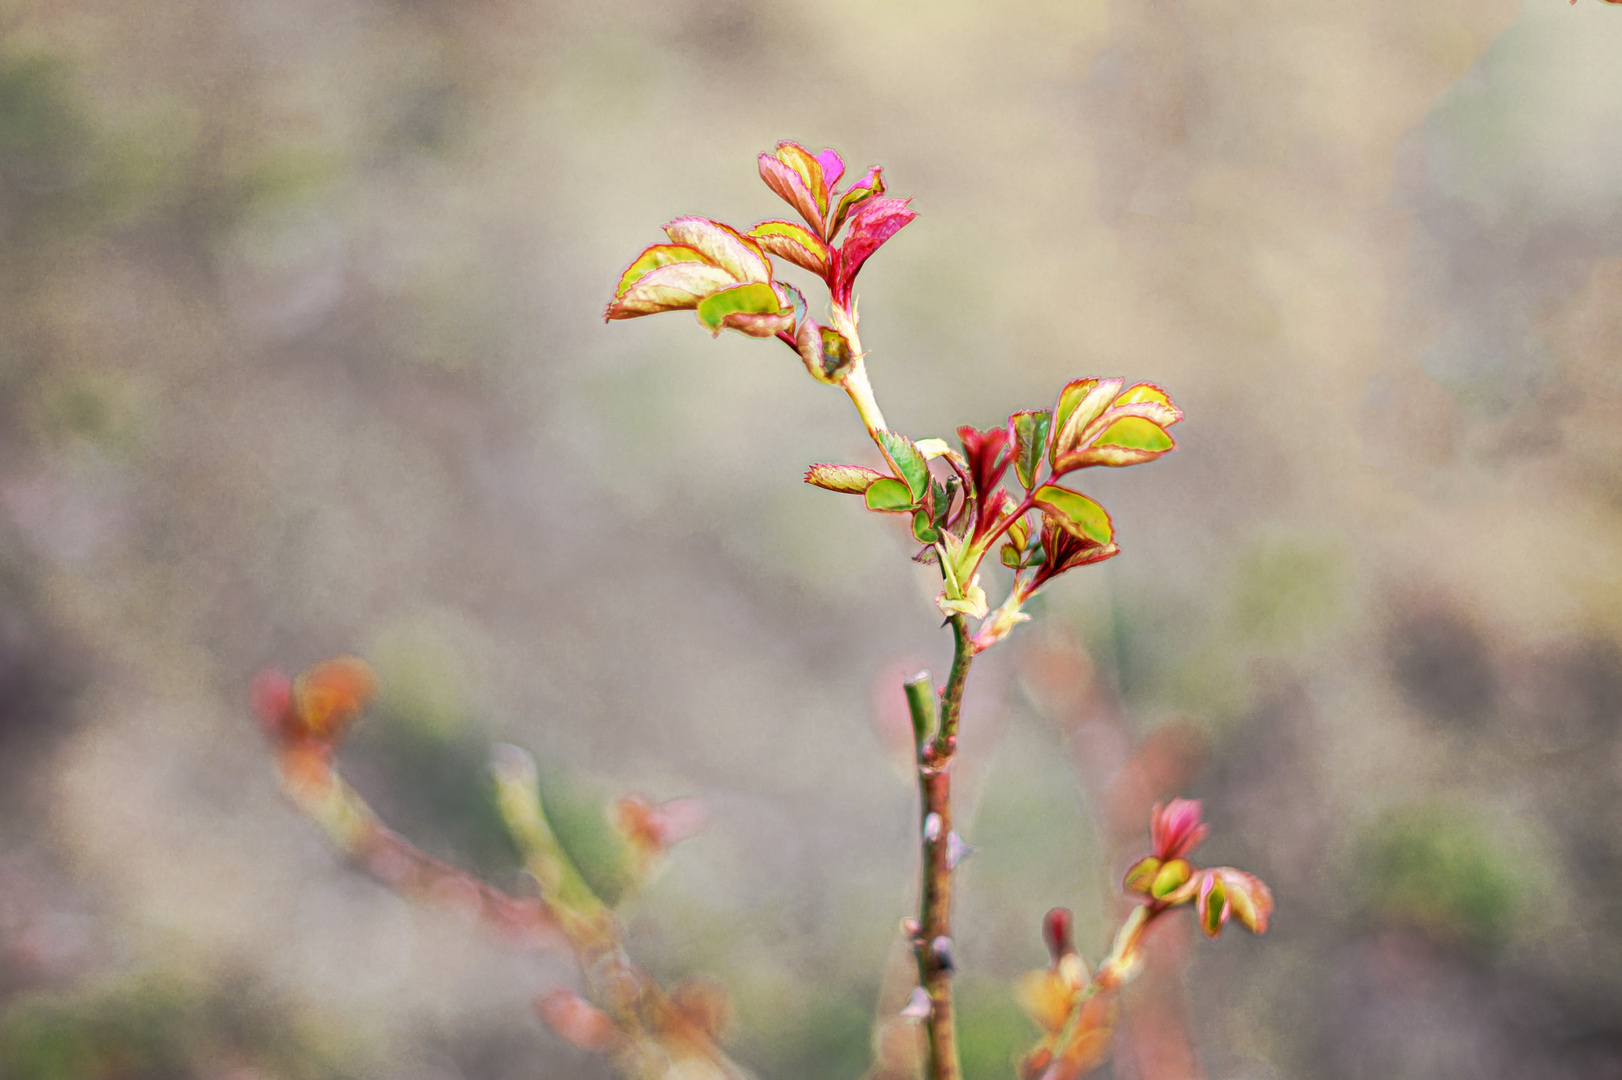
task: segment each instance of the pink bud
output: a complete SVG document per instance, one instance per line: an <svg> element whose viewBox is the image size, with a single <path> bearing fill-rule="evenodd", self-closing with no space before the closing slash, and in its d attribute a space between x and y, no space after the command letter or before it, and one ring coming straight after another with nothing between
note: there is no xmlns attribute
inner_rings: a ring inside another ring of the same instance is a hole
<svg viewBox="0 0 1622 1080"><path fill-rule="evenodd" d="M1154 855L1161 860L1181 859L1192 852L1208 835L1209 827L1201 822L1201 801L1176 798L1164 806L1156 804L1151 813L1151 833Z"/></svg>

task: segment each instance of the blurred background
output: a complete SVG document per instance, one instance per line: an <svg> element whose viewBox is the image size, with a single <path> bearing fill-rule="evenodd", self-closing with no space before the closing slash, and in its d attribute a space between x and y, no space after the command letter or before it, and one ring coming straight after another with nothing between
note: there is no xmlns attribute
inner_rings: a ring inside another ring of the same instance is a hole
<svg viewBox="0 0 1622 1080"><path fill-rule="evenodd" d="M859 1077L870 1061L872 1025L907 997L897 923L914 903L913 789L897 762L903 672L949 660L929 578L892 522L799 481L808 463L873 458L849 404L775 343L703 334L683 315L603 326L600 313L623 266L679 214L750 223L784 214L753 163L780 138L841 149L854 171L877 162L920 217L869 263L861 281L864 345L887 418L918 439L1047 404L1069 377L1117 374L1166 384L1187 412L1176 455L1086 481L1113 513L1124 555L1058 581L1032 623L976 665L959 774L960 830L981 849L960 871L959 954L969 1076L998 1077L1035 1033L1012 1004L1007 981L1044 960L1038 920L1055 903L1075 907L1084 953L1104 953L1124 860L1146 849L1147 805L1174 792L1203 798L1215 831L1202 856L1264 875L1280 904L1267 939L1162 933L1106 1077L1622 1077L1622 10L1593 0L1379 0L1309 5L1211 0L1015 0L1007 3L559 0L6 0L0 12L0 1066L5 1078L603 1078L607 1069L535 1020L531 997L574 978L566 963L505 954L454 919L404 903L345 864L283 799L245 698L254 671L355 651L380 669L382 698L344 753L344 770L390 821L430 851L517 886L481 771L493 741L532 748L561 831L606 888L619 871L603 808L622 792L701 798L712 823L621 909L637 956L665 979L709 972L734 991L733 1052L763 1078Z"/></svg>

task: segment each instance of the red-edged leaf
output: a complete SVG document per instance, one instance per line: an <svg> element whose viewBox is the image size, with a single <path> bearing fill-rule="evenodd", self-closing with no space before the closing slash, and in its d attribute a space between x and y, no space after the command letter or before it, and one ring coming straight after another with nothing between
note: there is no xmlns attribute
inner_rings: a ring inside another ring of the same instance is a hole
<svg viewBox="0 0 1622 1080"><path fill-rule="evenodd" d="M665 231L674 243L696 249L709 261L729 272L735 282L771 281L770 265L758 243L725 224L698 217L686 217L674 220L665 226Z"/></svg>
<svg viewBox="0 0 1622 1080"><path fill-rule="evenodd" d="M794 144L780 144L777 154L763 153L757 159L760 174L764 182L777 194L797 210L818 236L825 235L825 212L820 209L807 173L801 171L782 159L784 148ZM803 148L797 148L804 155ZM800 159L794 158L797 165Z"/></svg>
<svg viewBox="0 0 1622 1080"><path fill-rule="evenodd" d="M805 227L787 221L774 220L758 223L747 234L759 243L764 250L823 277L828 276L831 265L831 251L821 239Z"/></svg>
<svg viewBox="0 0 1622 1080"><path fill-rule="evenodd" d="M1139 383L1122 392L1115 400L1111 408L1112 413L1140 416L1150 420L1164 428L1169 427L1181 420L1184 414L1171 400L1168 393L1162 388L1152 383Z"/></svg>
<svg viewBox="0 0 1622 1080"><path fill-rule="evenodd" d="M853 282L862 265L878 248L917 216L907 204L910 200L890 198L873 198L859 204L850 216L848 235L835 255L833 279L829 287L835 303L843 307L849 304Z"/></svg>
<svg viewBox="0 0 1622 1080"><path fill-rule="evenodd" d="M1068 529L1057 524L1053 515L1044 512L1039 540L1042 556L1040 566L1032 586L1037 589L1060 574L1077 567L1102 561L1119 554L1119 547L1113 542L1099 543L1089 538L1079 537Z"/></svg>
<svg viewBox="0 0 1622 1080"><path fill-rule="evenodd" d="M650 246L641 253L623 273L615 293L615 299L623 297L636 281L653 269L679 262L707 262L701 252L694 248L681 245L661 244Z"/></svg>
<svg viewBox="0 0 1622 1080"><path fill-rule="evenodd" d="M649 271L636 280L625 293L609 304L605 311L605 320L623 319L674 310L695 308L704 298L735 283L733 276L722 268L708 263L683 261L670 264Z"/></svg>
<svg viewBox="0 0 1622 1080"><path fill-rule="evenodd" d="M1151 420L1136 416L1125 416L1112 420L1087 446L1063 457L1054 465L1056 475L1081 467L1094 466L1122 467L1151 461L1175 448L1175 442L1169 434Z"/></svg>
<svg viewBox="0 0 1622 1080"><path fill-rule="evenodd" d="M855 494L865 494L874 483L885 478L883 474L871 468L855 465L818 463L811 466L804 475L805 482L831 491Z"/></svg>
<svg viewBox="0 0 1622 1080"><path fill-rule="evenodd" d="M1091 378L1071 381L1061 391L1053 413L1053 431L1050 443L1049 460L1056 467L1059 460L1086 443L1083 437L1086 428L1102 415L1119 392L1124 380Z"/></svg>
<svg viewBox="0 0 1622 1080"><path fill-rule="evenodd" d="M858 205L873 197L884 193L885 187L882 177L882 169L878 166L872 166L862 180L853 185L839 200L829 232L830 239L836 236L852 210Z"/></svg>
<svg viewBox="0 0 1622 1080"><path fill-rule="evenodd" d="M1011 463L1011 445L1008 428L1004 426L981 431L966 425L958 428L957 433L963 447L976 497L983 502L1000 481Z"/></svg>

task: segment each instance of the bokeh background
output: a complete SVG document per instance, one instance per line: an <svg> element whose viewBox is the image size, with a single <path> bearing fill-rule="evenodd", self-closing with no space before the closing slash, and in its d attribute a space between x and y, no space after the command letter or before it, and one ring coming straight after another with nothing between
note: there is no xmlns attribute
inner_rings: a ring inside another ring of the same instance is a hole
<svg viewBox="0 0 1622 1080"><path fill-rule="evenodd" d="M1269 937L1163 935L1107 1077L1618 1077L1622 1064L1622 10L1593 0L831 2L468 0L11 0L0 5L0 1074L12 1078L603 1078L605 1068L540 1025L530 998L573 977L566 963L505 954L451 917L409 906L343 863L281 798L245 696L255 670L357 651L380 669L382 698L343 757L353 782L424 848L519 886L480 771L493 741L534 749L560 829L605 883L618 872L603 809L620 792L702 798L713 823L622 909L637 955L664 978L710 972L734 991L733 1051L764 1078L859 1077L875 1023L907 996L896 922L913 904L912 788L895 763L900 673L948 659L929 579L891 522L798 481L807 463L872 458L848 404L773 342L703 335L684 314L604 326L599 314L623 265L679 214L749 223L784 211L755 175L754 155L786 137L878 164L920 217L869 263L861 281L864 345L890 422L918 438L1047 404L1068 377L1109 373L1166 384L1187 412L1176 455L1087 480L1115 517L1124 555L1058 582L1033 623L981 661L965 722L960 821L978 851L962 869L959 948L970 1077L1000 1077L1032 1031L1009 1000L1007 980L1042 961L1040 913L1072 905L1088 955L1104 951L1122 861L1144 847L1147 802L1178 792L1201 797L1217 830L1204 855L1262 873L1280 900Z"/></svg>

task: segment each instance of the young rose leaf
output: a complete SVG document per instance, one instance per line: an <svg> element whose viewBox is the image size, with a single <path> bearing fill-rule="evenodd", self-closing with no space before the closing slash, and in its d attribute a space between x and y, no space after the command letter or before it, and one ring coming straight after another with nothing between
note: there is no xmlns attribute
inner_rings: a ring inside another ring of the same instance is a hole
<svg viewBox="0 0 1622 1080"><path fill-rule="evenodd" d="M1162 860L1151 855L1141 859L1129 868L1123 878L1123 888L1126 892L1139 895L1149 895L1152 885L1162 866Z"/></svg>
<svg viewBox="0 0 1622 1080"><path fill-rule="evenodd" d="M1109 423L1091 443L1079 451L1063 456L1055 465L1056 474L1076 468L1097 465L1120 467L1151 461L1174 448L1176 443L1161 427L1150 420L1136 416L1124 416Z"/></svg>
<svg viewBox="0 0 1622 1080"><path fill-rule="evenodd" d="M848 371L855 357L848 340L836 329L821 326L807 319L799 324L795 345L809 373L820 382L836 386Z"/></svg>
<svg viewBox="0 0 1622 1080"><path fill-rule="evenodd" d="M605 311L605 320L623 319L674 310L695 308L706 297L735 283L735 279L723 268L704 262L679 261L658 267L643 274L610 304Z"/></svg>
<svg viewBox="0 0 1622 1080"><path fill-rule="evenodd" d="M709 261L729 272L735 282L770 281L772 277L769 263L759 244L731 227L711 220L697 217L684 217L668 223L664 230L674 243L696 249Z"/></svg>
<svg viewBox="0 0 1622 1080"><path fill-rule="evenodd" d="M1016 473L1023 487L1027 490L1032 489L1046 445L1050 424L1050 412L1037 410L1017 412L1010 417L1009 421L1015 442L1013 460Z"/></svg>
<svg viewBox="0 0 1622 1080"><path fill-rule="evenodd" d="M1100 504L1086 496L1052 484L1041 487L1035 494L1034 503L1044 511L1048 519L1079 539L1097 544L1109 544L1113 536L1113 527L1109 515Z"/></svg>
<svg viewBox="0 0 1622 1080"><path fill-rule="evenodd" d="M910 512L915 509L915 500L906 484L892 477L882 477L875 481L866 489L865 496L866 505L869 510L885 512Z"/></svg>
<svg viewBox="0 0 1622 1080"><path fill-rule="evenodd" d="M864 494L877 482L885 478L883 474L873 469L857 465L827 464L818 463L811 466L805 474L805 482L831 491L855 494Z"/></svg>
<svg viewBox="0 0 1622 1080"><path fill-rule="evenodd" d="M770 284L762 281L753 281L723 289L703 299L697 306L697 319L717 336L722 328L737 329L756 337L769 337L788 329L792 323L792 314L782 310L780 298Z"/></svg>
<svg viewBox="0 0 1622 1080"><path fill-rule="evenodd" d="M1112 542L1101 544L1090 538L1082 537L1055 523L1053 515L1043 515L1038 548L1027 553L1028 564L1040 567L1032 585L1033 591L1069 569L1102 561L1119 554L1120 548Z"/></svg>
<svg viewBox="0 0 1622 1080"><path fill-rule="evenodd" d="M920 508L914 512L912 520L912 531L915 538L921 543L932 544L940 539L940 531L932 520L929 510L925 508Z"/></svg>
<svg viewBox="0 0 1622 1080"><path fill-rule="evenodd" d="M764 250L822 277L827 277L831 267L831 252L823 240L804 227L790 222L774 220L758 223L747 234L757 241Z"/></svg>
<svg viewBox="0 0 1622 1080"><path fill-rule="evenodd" d="M898 478L904 481L911 494L914 502L922 501L928 489L930 475L925 457L911 440L898 432L881 430L876 433L886 456L894 467Z"/></svg>
<svg viewBox="0 0 1622 1080"><path fill-rule="evenodd" d="M833 148L825 148L816 158L824 183L830 192L842 177L845 170L845 164L841 156Z"/></svg>
<svg viewBox="0 0 1622 1080"><path fill-rule="evenodd" d="M1011 461L1009 432L1006 425L981 431L966 425L958 428L957 433L964 450L976 497L983 502L1001 480Z"/></svg>
<svg viewBox="0 0 1622 1080"><path fill-rule="evenodd" d="M796 144L784 142L779 144L775 153L763 153L757 158L760 177L777 194L797 210L816 234L825 236L827 194L824 184L820 205L816 192L816 179L820 181L821 169L815 158Z"/></svg>
<svg viewBox="0 0 1622 1080"><path fill-rule="evenodd" d="M873 198L859 205L850 216L848 236L836 253L830 291L834 303L841 307L849 307L853 282L862 265L878 248L917 216L907 205L910 200L890 198Z"/></svg>
<svg viewBox="0 0 1622 1080"><path fill-rule="evenodd" d="M624 296L634 283L652 270L671 264L684 262L705 263L705 259L697 249L683 245L661 244L648 247L637 257L623 273L615 294L616 300Z"/></svg>
<svg viewBox="0 0 1622 1080"><path fill-rule="evenodd" d="M1119 392L1124 380L1088 378L1070 382L1061 391L1054 410L1053 431L1050 446L1050 462L1056 466L1060 459L1083 442L1082 437L1087 427L1102 414Z"/></svg>
<svg viewBox="0 0 1622 1080"><path fill-rule="evenodd" d="M1219 867L1202 871L1197 907L1202 928L1214 938L1231 914L1256 935L1266 933L1274 904L1272 893L1266 884L1252 874L1229 867Z"/></svg>
<svg viewBox="0 0 1622 1080"><path fill-rule="evenodd" d="M1161 387L1148 383L1139 383L1125 390L1116 399L1111 409L1129 414L1141 416L1154 422L1163 428L1171 426L1183 418L1183 412L1172 403L1168 393Z"/></svg>
<svg viewBox="0 0 1622 1080"><path fill-rule="evenodd" d="M828 233L830 238L836 236L850 213L856 206L877 195L882 195L885 190L881 168L873 165L862 180L853 185L841 198Z"/></svg>

